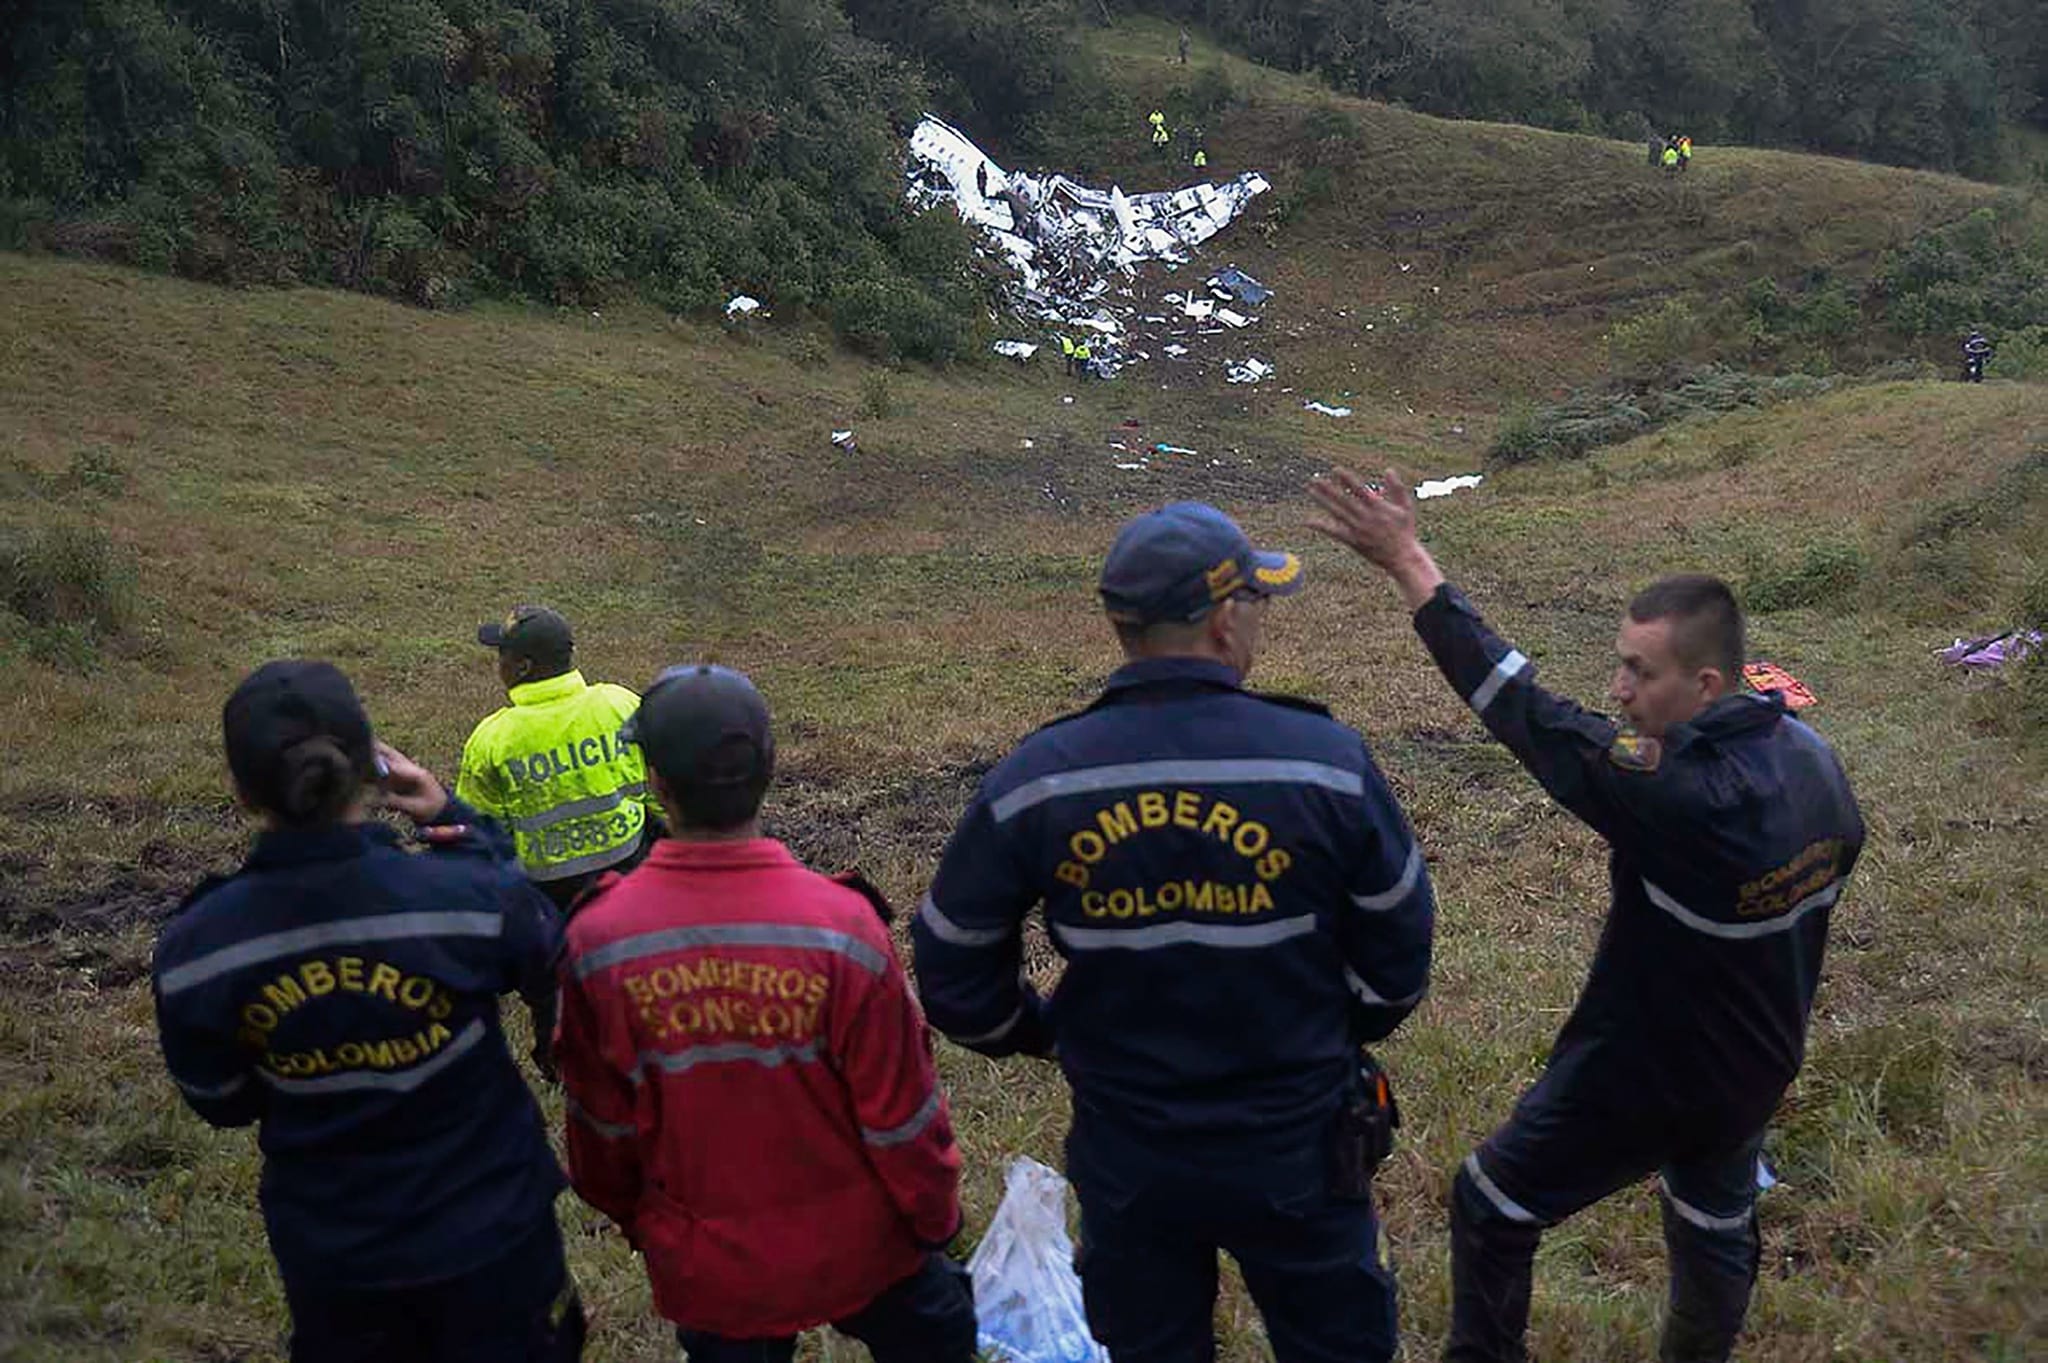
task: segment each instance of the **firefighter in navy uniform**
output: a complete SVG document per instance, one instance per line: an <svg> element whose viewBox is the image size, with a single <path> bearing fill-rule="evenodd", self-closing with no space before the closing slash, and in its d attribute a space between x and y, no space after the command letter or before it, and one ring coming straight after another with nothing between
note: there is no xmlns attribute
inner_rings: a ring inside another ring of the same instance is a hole
<svg viewBox="0 0 2048 1363"><path fill-rule="evenodd" d="M270 662L245 680L224 706L225 747L237 797L264 825L238 873L201 886L160 936L153 971L161 1044L170 1074L190 1106L215 1127L257 1125L264 1165L259 1199L292 1316L292 1363L555 1363L580 1357L584 1325L552 1211L564 1180L499 1023L498 996L517 989L535 1007L538 1033L547 1030L562 929L551 903L525 879L502 837L403 755L378 743L346 677L326 662ZM384 803L411 818L432 850L411 855L369 810L378 764L386 770Z"/></svg>
<svg viewBox="0 0 2048 1363"><path fill-rule="evenodd" d="M1523 1359L1533 1257L1542 1229L1656 1172L1672 1280L1660 1355L1668 1363L1726 1360L1739 1333L1757 1269L1756 1168L1765 1126L1800 1065L1831 912L1864 843L1865 829L1843 770L1826 742L1789 714L1777 694L1742 694L1743 618L1728 587L1712 577L1667 577L1635 596L1619 629L1613 695L1629 723L1621 727L1537 686L1528 658L1492 632L1418 541L1410 491L1390 472L1379 489L1341 470L1311 488L1326 513L1316 524L1392 577L1428 650L1455 690L1552 796L1609 841L1612 903L1584 991L1557 1039L1545 1071L1504 1125L1465 1160L1452 1188L1453 1318L1445 1358L1459 1361Z"/></svg>
<svg viewBox="0 0 2048 1363"><path fill-rule="evenodd" d="M1433 931L1433 895L1419 846L1360 736L1311 703L1245 691L1269 598L1297 590L1302 569L1294 556L1257 552L1232 520L1211 506L1181 502L1141 516L1124 528L1105 562L1099 590L1128 659L1091 707L1036 732L986 777L953 836L912 927L919 987L931 1022L958 1043L991 1055L1056 1053L1074 1092L1066 1162L1083 1210L1081 1274L1090 1327L1118 1363L1211 1359L1219 1249L1237 1259L1280 1363L1356 1363L1393 1356L1396 1294L1371 1205L1369 1141L1385 1139L1386 1110L1367 1101L1360 1045L1388 1036L1424 995ZM1050 1001L1021 980L1023 919L1039 903L1067 970Z"/></svg>

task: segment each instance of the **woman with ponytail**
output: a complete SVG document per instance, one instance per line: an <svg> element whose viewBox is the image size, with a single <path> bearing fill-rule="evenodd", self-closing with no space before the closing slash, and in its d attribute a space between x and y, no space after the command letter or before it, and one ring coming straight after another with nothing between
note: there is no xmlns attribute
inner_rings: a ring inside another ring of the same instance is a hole
<svg viewBox="0 0 2048 1363"><path fill-rule="evenodd" d="M292 1318L292 1363L555 1363L580 1357L584 1326L552 1210L564 1181L499 1022L499 996L516 990L526 997L543 1039L550 1026L561 926L552 904L524 878L500 830L448 796L434 775L375 738L348 678L327 662L277 661L257 669L223 707L224 746L235 795L261 829L240 871L201 885L162 933L153 974L161 1042L171 1076L193 1110L216 1127L256 1125L264 1166L259 1197ZM426 852L409 852L379 806L408 818Z"/></svg>

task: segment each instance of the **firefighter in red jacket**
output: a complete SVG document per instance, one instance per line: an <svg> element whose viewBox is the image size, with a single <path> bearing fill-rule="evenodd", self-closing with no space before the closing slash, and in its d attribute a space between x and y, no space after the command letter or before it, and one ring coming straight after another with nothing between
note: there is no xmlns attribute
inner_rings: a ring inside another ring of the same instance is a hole
<svg viewBox="0 0 2048 1363"><path fill-rule="evenodd" d="M631 875L607 878L570 924L557 1055L567 1099L569 1165L576 1192L619 1224L646 1260L656 1309L675 1324L692 1363L787 1363L799 1332L828 1322L866 1344L877 1363L970 1363L977 1330L967 1275L939 1250L959 1231L958 1153L924 1022L877 906L860 890L804 869L780 842L761 836L757 813L773 768L767 705L744 675L718 666L681 666L658 676L629 725L673 831Z"/></svg>

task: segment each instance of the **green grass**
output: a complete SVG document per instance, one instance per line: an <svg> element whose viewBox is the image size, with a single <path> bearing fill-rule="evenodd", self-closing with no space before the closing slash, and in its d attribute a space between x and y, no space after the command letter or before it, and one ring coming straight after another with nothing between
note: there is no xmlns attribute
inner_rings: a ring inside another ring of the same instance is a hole
<svg viewBox="0 0 2048 1363"><path fill-rule="evenodd" d="M1050 367L878 372L797 331L749 339L643 312L425 314L324 292L225 293L123 271L0 256L0 526L105 537L123 609L64 647L28 648L26 621L0 616L0 681L11 741L0 775L0 1359L274 1360L284 1317L253 1201L257 1164L248 1133L212 1133L182 1110L157 1061L145 975L154 920L204 871L231 866L245 833L222 788L217 704L250 665L280 653L331 656L355 676L384 734L444 771L499 689L469 631L516 600L551 599L574 616L590 673L640 685L664 662L707 656L748 668L775 706L785 763L769 809L774 828L821 868L861 863L900 904L914 902L978 773L1032 727L1085 701L1116 660L1092 597L1094 565L1123 517L1173 496L1206 496L1307 557L1312 588L1274 613L1260 682L1321 697L1369 735L1435 859L1442 927L1432 998L1387 1049L1409 1123L1380 1187L1402 1283L1406 1358L1433 1357L1448 1314L1443 1196L1450 1170L1531 1079L1584 974L1605 899L1602 848L1494 749L1433 673L1385 586L1302 531L1304 478L1331 459L1465 473L1511 407L1598 373L1606 314L1662 291L1820 259L1853 261L1986 192L1959 180L1710 147L1683 188L1640 179L1639 150L1585 138L1434 120L1315 95L1294 79L1229 62L1247 102L1209 124L1217 172L1260 163L1286 195L1323 159L1357 154L1364 169L1264 232L1255 220L1214 249L1281 287L1262 324L1283 371L1261 390L1060 384ZM2039 687L1971 685L1931 660L1955 634L2006 627L2048 574L2041 524L2048 388L1888 382L1673 424L1578 459L1496 469L1482 489L1425 505L1427 533L1447 568L1563 690L1597 701L1616 617L1633 584L1682 566L1780 586L1755 648L1806 680L1860 790L1873 841L1836 921L1809 1064L1770 1136L1787 1185L1763 1200L1766 1258L1744 1359L2018 1360L2047 1350L2048 1036L2040 1013L2048 799ZM1533 1342L1542 1357L1625 1360L1652 1354L1664 1274L1653 1197L1637 1189L1570 1223L1541 1257ZM941 1049L968 1161L969 1240L987 1223L1009 1155L1057 1160L1067 1098L1052 1072ZM636 1264L590 1211L562 1202L600 1362L672 1356ZM1171 41L1116 28L1137 103L1167 80ZM1108 447L1125 420L1201 456L1125 473ZM1412 350L1362 328L1434 283L1442 302ZM1264 1358L1253 1312L1234 1286L1218 1311L1228 1363ZM1301 400L1356 393L1350 422L1304 417ZM861 453L832 450L827 431L850 423ZM1353 127L1356 149L1302 139Z"/></svg>

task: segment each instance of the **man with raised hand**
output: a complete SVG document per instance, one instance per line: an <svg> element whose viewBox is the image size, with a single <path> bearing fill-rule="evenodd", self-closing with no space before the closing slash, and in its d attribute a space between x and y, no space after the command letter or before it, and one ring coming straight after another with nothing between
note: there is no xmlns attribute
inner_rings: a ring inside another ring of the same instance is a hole
<svg viewBox="0 0 2048 1363"><path fill-rule="evenodd" d="M1745 650L1742 614L1726 584L1705 576L1664 577L1635 596L1620 623L1611 696L1626 717L1621 725L1538 687L1528 657L1493 633L1419 542L1411 492L1391 471L1377 487L1341 469L1310 486L1324 513L1313 524L1391 577L1433 659L1460 696L1554 798L1609 841L1612 903L1586 986L1540 1077L1501 1128L1465 1160L1452 1186L1453 1316L1446 1360L1523 1360L1534 1254L1542 1229L1656 1172L1672 1279L1660 1355L1668 1363L1726 1360L1742 1325L1758 1264L1755 1173L1765 1126L1801 1063L1830 914L1863 845L1865 829L1841 765L1825 741L1789 714L1777 694L1742 694L1738 680Z"/></svg>
<svg viewBox="0 0 2048 1363"><path fill-rule="evenodd" d="M720 666L678 666L657 677L628 728L673 831L630 876L606 876L569 925L558 1055L568 1111L568 1154L575 1191L619 1224L645 1258L657 1311L675 1324L692 1363L790 1363L800 1331L829 1322L865 1343L877 1363L972 1363L977 1326L965 1272L938 1250L959 1231L958 1153L925 1026L871 889L809 872L760 828L758 811L772 775L774 749L766 703L745 676Z"/></svg>
<svg viewBox="0 0 2048 1363"><path fill-rule="evenodd" d="M1083 1210L1080 1272L1090 1327L1117 1363L1181 1363L1212 1358L1219 1249L1237 1260L1280 1363L1356 1363L1393 1357L1396 1289L1378 1234L1369 1180L1387 1139L1384 1081L1361 1060L1360 1045L1388 1036L1424 995L1434 906L1421 850L1360 735L1311 702L1245 691L1271 599L1299 589L1302 569L1294 555L1257 551L1236 524L1213 506L1180 502L1136 518L1120 533L1102 569L1099 592L1126 658L1089 709L1041 728L986 777L953 836L912 928L920 989L933 1023L958 1043L991 1055L1057 1053L1074 1094L1066 1162ZM1021 978L1023 919L1038 904L1068 968L1049 1002Z"/></svg>

